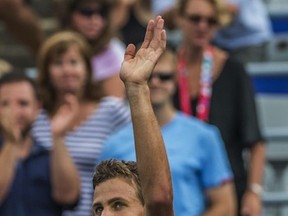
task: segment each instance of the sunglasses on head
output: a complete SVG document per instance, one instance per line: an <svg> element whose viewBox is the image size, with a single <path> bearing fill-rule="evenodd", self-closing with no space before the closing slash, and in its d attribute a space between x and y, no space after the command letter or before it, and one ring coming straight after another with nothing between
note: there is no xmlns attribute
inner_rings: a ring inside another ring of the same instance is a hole
<svg viewBox="0 0 288 216"><path fill-rule="evenodd" d="M214 17L205 16L197 15L185 15L185 18L190 21L190 22L195 24L199 24L199 23L204 21L205 22L210 26L212 27L217 25L218 23L217 19Z"/></svg>
<svg viewBox="0 0 288 216"><path fill-rule="evenodd" d="M170 72L164 72L166 73L162 72L164 73L160 72L162 73L152 73L150 77L149 76L149 80L150 82L153 78L158 77L156 78L163 82L172 80L173 78L174 80L174 73Z"/></svg>
<svg viewBox="0 0 288 216"><path fill-rule="evenodd" d="M83 16L87 17L91 17L93 15L99 15L104 18L106 18L108 13L106 9L107 8L100 8L84 7L79 7L75 9L77 12Z"/></svg>

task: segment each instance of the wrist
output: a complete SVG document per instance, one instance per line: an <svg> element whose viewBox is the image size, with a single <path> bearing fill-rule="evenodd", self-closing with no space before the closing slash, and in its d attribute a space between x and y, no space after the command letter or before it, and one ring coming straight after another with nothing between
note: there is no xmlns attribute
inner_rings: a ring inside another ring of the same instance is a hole
<svg viewBox="0 0 288 216"><path fill-rule="evenodd" d="M59 133L60 134L53 134L53 141L58 143L59 142L65 141L64 140L64 135Z"/></svg>
<svg viewBox="0 0 288 216"><path fill-rule="evenodd" d="M147 83L135 83L127 82L126 84L125 82L126 93L128 98L130 97L139 96L139 94L143 95L144 94L149 94L150 96L150 92L149 87Z"/></svg>
<svg viewBox="0 0 288 216"><path fill-rule="evenodd" d="M249 185L247 189L247 190L251 192L259 197L261 197L263 192L263 188L260 184L256 183L253 183Z"/></svg>

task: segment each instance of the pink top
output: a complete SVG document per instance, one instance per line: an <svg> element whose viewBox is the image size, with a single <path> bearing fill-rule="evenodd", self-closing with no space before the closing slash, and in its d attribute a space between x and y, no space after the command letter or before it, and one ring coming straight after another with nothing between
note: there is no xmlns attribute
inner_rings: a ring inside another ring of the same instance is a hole
<svg viewBox="0 0 288 216"><path fill-rule="evenodd" d="M121 64L123 60L125 51L125 47L123 43L119 40L115 38L116 39L112 39L108 45L107 49L106 49L101 53L92 57L92 62L93 78L98 81L104 80L114 75L119 73L120 71Z"/></svg>

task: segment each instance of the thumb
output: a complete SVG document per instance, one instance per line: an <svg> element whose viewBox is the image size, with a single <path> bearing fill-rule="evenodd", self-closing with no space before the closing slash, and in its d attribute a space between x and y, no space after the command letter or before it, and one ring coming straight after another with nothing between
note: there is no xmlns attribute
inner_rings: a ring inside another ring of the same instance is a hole
<svg viewBox="0 0 288 216"><path fill-rule="evenodd" d="M134 58L135 54L136 48L134 44L129 44L126 49L125 52L124 56L124 60L127 61Z"/></svg>

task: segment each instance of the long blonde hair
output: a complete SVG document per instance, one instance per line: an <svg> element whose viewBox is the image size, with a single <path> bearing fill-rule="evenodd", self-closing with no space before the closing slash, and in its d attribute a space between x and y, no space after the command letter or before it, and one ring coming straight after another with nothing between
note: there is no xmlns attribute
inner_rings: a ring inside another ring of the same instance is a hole
<svg viewBox="0 0 288 216"><path fill-rule="evenodd" d="M232 18L230 13L227 13L227 12L224 7L225 7L225 2L222 0L204 0L208 2L214 7L216 15L217 22L219 27L222 27L227 25L230 23ZM182 16L185 14L185 10L189 1L192 1L190 0L179 0L177 5L176 8L178 15Z"/></svg>

